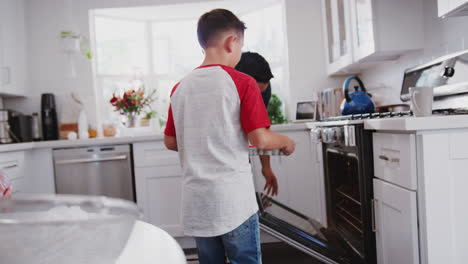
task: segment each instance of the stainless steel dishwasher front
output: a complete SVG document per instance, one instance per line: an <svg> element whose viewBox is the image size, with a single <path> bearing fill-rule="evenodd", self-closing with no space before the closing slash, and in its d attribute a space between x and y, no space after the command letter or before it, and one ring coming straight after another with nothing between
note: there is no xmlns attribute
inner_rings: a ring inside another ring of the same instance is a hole
<svg viewBox="0 0 468 264"><path fill-rule="evenodd" d="M117 145L113 146L104 146L58 149L53 151L54 160L56 193L61 194L98 195L119 198L135 201L134 182L130 145Z"/></svg>

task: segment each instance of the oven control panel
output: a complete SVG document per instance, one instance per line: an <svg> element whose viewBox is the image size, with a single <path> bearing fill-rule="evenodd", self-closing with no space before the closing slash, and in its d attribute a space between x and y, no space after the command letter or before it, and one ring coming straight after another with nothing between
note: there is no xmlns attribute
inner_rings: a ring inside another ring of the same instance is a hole
<svg viewBox="0 0 468 264"><path fill-rule="evenodd" d="M356 146L355 129L356 128L352 125L348 126L325 127L320 129L313 132L316 138L321 140L323 143L330 144L336 144L353 147Z"/></svg>

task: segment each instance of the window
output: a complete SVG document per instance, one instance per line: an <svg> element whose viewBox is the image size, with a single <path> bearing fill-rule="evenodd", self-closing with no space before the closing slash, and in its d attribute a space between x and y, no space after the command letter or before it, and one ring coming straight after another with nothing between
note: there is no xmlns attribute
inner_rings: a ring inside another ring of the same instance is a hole
<svg viewBox="0 0 468 264"><path fill-rule="evenodd" d="M287 84L287 54L282 1L265 0L259 8L259 2L241 5L237 2L210 2L194 4L182 4L170 6L162 6L92 10L91 15L94 28L94 40L96 56L96 64L94 76L96 85L95 90L99 100L98 108L99 120L116 120L120 118L109 102L113 93L122 94L125 90L143 87L147 92L156 91L156 100L151 106L161 120L166 120L170 93L173 87L181 78L199 65L203 59L203 54L197 40L196 25L199 16L206 11L214 8L223 7L231 10L239 16L247 25L248 29L245 36L244 51L255 51L264 56L269 62L275 77L272 81L273 92L279 95L284 102L288 99ZM238 6L243 6L241 11Z"/></svg>

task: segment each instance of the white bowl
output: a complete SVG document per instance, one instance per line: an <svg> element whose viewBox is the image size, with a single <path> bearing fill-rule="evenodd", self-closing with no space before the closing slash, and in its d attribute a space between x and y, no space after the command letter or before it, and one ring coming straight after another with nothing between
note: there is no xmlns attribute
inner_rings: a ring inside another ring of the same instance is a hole
<svg viewBox="0 0 468 264"><path fill-rule="evenodd" d="M134 203L125 200L103 197L64 195L49 195L45 196L17 195L9 200L0 200L0 263L37 264L110 264L114 264L126 244L136 219L140 218L141 214L137 207Z"/></svg>

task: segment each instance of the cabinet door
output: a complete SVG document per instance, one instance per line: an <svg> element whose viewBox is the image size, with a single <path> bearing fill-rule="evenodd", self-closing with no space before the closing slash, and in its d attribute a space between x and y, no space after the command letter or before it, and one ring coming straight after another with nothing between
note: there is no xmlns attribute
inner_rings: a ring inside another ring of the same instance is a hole
<svg viewBox="0 0 468 264"><path fill-rule="evenodd" d="M0 3L0 12L1 38L2 42L1 53L2 62L0 75L2 84L0 89L0 93L8 95L19 96L24 96L25 77L25 44L26 40L25 33L24 0L2 0Z"/></svg>
<svg viewBox="0 0 468 264"><path fill-rule="evenodd" d="M182 174L180 166L159 166L157 167L140 167L135 168L135 179L137 198L137 204L143 211L145 221L163 229L171 235L175 237L183 236L183 231L181 219L182 207Z"/></svg>
<svg viewBox="0 0 468 264"><path fill-rule="evenodd" d="M450 5L450 9L453 10L458 8L467 3L468 3L468 0L446 0Z"/></svg>
<svg viewBox="0 0 468 264"><path fill-rule="evenodd" d="M378 264L393 264L397 263L414 264L419 264L419 248L418 237L417 214L416 192L407 190L378 179L374 179L374 208Z"/></svg>
<svg viewBox="0 0 468 264"><path fill-rule="evenodd" d="M349 14L349 1L345 0L322 0L322 11L324 30L327 59L327 70L330 75L342 73L346 67L352 64L353 60L351 50L352 46L351 37L351 30L349 24L350 19Z"/></svg>
<svg viewBox="0 0 468 264"><path fill-rule="evenodd" d="M270 161L271 167L277 178L279 188L278 195L273 198L279 202L289 206L291 205L289 199L289 176L285 175L283 170L282 163L283 157L279 156L271 156ZM265 181L264 177L262 173L262 167L260 161L259 156L251 156L250 158L254 180L255 188L256 192L263 192L264 184L265 186Z"/></svg>
<svg viewBox="0 0 468 264"><path fill-rule="evenodd" d="M450 1L452 0L438 0L438 16L441 17L447 14L450 10Z"/></svg>
<svg viewBox="0 0 468 264"><path fill-rule="evenodd" d="M350 0L351 20L351 24L353 40L353 49L354 61L357 62L375 52L375 40L374 27L373 4L373 0Z"/></svg>

